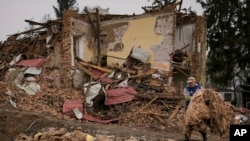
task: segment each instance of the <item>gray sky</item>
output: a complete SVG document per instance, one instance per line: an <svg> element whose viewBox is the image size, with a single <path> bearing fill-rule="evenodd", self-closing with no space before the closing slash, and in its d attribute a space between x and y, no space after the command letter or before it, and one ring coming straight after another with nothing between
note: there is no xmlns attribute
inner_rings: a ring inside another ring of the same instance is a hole
<svg viewBox="0 0 250 141"><path fill-rule="evenodd" d="M0 17L1 21L0 32L0 41L6 40L8 36L5 36L21 32L26 30L24 29L30 26L25 21L26 19L33 20L39 22L41 22L43 18L48 13L52 19L55 19L55 13L54 15L53 5L57 7L57 0L0 0ZM86 6L90 7L99 6L103 8L110 8L109 11L110 14L142 14L144 11L140 8L143 6L150 6L153 0L142 0L77 0L78 5L81 11ZM196 3L196 0L183 0L182 8L187 8L192 7L192 9L196 11L198 15L202 15L202 9L199 4Z"/></svg>

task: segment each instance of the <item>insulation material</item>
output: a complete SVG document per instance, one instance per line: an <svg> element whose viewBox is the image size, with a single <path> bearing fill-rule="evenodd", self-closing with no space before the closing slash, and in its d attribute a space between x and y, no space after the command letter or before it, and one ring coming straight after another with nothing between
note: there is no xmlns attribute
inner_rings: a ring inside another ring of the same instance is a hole
<svg viewBox="0 0 250 141"><path fill-rule="evenodd" d="M185 121L185 126L184 130L185 134L190 135L192 131L190 130L203 131L209 131L213 133L218 133L222 135L228 132L230 125L234 123L235 121L234 119L235 115L234 111L234 107L228 103L224 102L223 100L218 93L210 89L207 89L203 90L198 90L194 95L191 100L186 112Z"/></svg>

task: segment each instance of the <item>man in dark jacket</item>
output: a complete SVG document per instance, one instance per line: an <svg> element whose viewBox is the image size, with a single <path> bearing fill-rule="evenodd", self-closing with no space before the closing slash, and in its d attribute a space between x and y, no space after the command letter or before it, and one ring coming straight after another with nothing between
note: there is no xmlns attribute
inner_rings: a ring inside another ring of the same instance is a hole
<svg viewBox="0 0 250 141"><path fill-rule="evenodd" d="M189 104L191 98L196 91L196 90L200 89L204 89L202 86L197 83L196 82L195 77L189 77L187 80L187 85L184 89L184 93L186 104L185 102L186 109Z"/></svg>

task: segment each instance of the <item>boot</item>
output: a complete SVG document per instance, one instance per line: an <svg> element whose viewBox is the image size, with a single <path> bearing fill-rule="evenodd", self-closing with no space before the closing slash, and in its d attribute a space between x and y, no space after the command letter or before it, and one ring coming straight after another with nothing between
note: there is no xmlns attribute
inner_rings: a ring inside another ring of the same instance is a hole
<svg viewBox="0 0 250 141"><path fill-rule="evenodd" d="M189 141L189 138L185 133L184 137L184 141Z"/></svg>
<svg viewBox="0 0 250 141"><path fill-rule="evenodd" d="M203 141L207 141L207 136L206 132L204 132L200 131L201 134L203 138Z"/></svg>

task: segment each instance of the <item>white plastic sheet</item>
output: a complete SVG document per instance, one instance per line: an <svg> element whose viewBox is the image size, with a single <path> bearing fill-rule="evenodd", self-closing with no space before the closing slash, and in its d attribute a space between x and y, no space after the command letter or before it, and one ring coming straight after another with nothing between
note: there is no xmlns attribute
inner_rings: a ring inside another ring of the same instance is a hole
<svg viewBox="0 0 250 141"><path fill-rule="evenodd" d="M93 84L97 82L92 82L93 85L90 86L88 93L87 92L87 90L89 83L85 83L84 86L84 91L85 95L87 93L86 102L88 107L92 107L93 106L93 102L92 100L98 95L100 90L102 86L100 83L95 84Z"/></svg>

